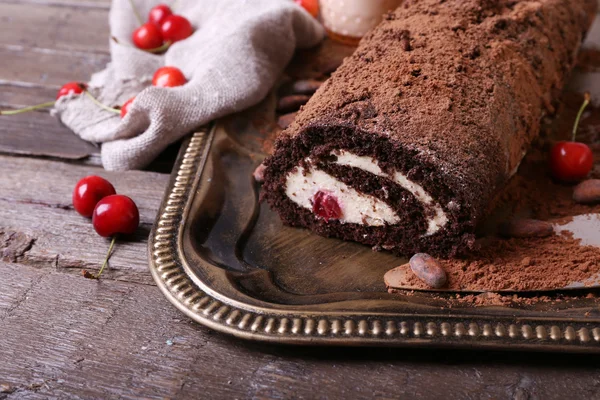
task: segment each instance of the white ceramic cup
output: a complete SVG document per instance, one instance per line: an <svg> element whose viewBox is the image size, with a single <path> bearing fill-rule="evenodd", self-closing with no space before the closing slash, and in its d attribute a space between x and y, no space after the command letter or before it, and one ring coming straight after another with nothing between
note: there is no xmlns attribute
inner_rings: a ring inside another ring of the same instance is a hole
<svg viewBox="0 0 600 400"><path fill-rule="evenodd" d="M333 39L337 35L350 39L359 39L380 22L384 13L388 11L396 8L401 4L402 0L320 0L321 16L324 25L329 32L334 34Z"/></svg>

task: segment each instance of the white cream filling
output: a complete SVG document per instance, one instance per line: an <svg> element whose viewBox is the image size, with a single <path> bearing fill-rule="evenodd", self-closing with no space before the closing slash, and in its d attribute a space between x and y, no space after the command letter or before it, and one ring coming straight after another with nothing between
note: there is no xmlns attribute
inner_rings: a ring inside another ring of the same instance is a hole
<svg viewBox="0 0 600 400"><path fill-rule="evenodd" d="M398 215L384 202L374 197L360 193L325 172L311 167L307 172L301 166L287 175L286 194L293 202L305 208L312 210L312 202L315 195L318 191L326 192L336 197L343 214L339 221L343 223L353 223L374 226L382 226L386 223L395 224L400 221Z"/></svg>
<svg viewBox="0 0 600 400"><path fill-rule="evenodd" d="M399 216L384 202L374 197L360 193L328 174L312 166L307 172L301 166L287 174L286 187L286 195L295 203L305 208L312 210L312 201L317 191L325 191L335 196L338 200L343 216L338 220L342 223L354 223L372 226L381 226L385 224L397 224L400 220ZM356 155L344 150L331 153L338 158L335 164L358 168L375 175L390 179L414 195L417 200L423 204L425 209L432 208L435 214L427 219L428 227L426 236L434 234L448 223L448 219L446 214L438 203L418 184L410 180L403 174L397 171L390 175L381 170L377 163L372 157Z"/></svg>
<svg viewBox="0 0 600 400"><path fill-rule="evenodd" d="M426 192L422 186L410 180L401 172L395 171L393 175L388 174L381 170L377 163L372 157L366 156L358 156L344 150L331 153L337 157L336 164L358 168L376 175L390 179L414 195L418 201L422 203L424 206L433 208L434 216L428 219L428 229L425 235L431 235L435 233L449 222L445 212L444 212L439 203L435 202L431 196Z"/></svg>

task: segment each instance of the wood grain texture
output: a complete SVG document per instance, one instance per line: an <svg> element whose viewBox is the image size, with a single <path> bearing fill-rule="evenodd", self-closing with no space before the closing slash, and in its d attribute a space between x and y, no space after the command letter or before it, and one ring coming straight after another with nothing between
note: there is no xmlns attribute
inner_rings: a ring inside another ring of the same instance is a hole
<svg viewBox="0 0 600 400"><path fill-rule="evenodd" d="M596 361L582 356L565 356L477 352L420 351L396 349L298 348L265 345L239 341L191 323L163 298L156 287L125 282L87 280L55 270L0 262L0 273L3 277L3 289L0 293L0 359L9 361L0 363L0 399L79 398L203 398L220 399L243 398L263 399L274 398L320 399L337 398L367 399L375 398L482 399L487 398L508 399L591 398L600 396L600 369Z"/></svg>
<svg viewBox="0 0 600 400"><path fill-rule="evenodd" d="M99 148L88 142L82 140L47 112L39 111L37 112L1 117L0 126L0 153L51 157L70 160L81 160L95 154L99 154Z"/></svg>
<svg viewBox="0 0 600 400"><path fill-rule="evenodd" d="M13 46L17 45L32 48L63 50L73 50L88 53L108 53L109 32L108 21L108 10L104 8L78 7L67 7L52 5L41 5L33 7L25 2L3 4L0 7L0 18L3 22L0 26L0 46Z"/></svg>
<svg viewBox="0 0 600 400"><path fill-rule="evenodd" d="M39 399L55 396L59 398L338 398L430 398L434 399L491 398L545 399L559 393L585 398L600 396L600 367L596 360L574 356L422 351L395 349L347 349L297 348L248 343L218 334L191 322L172 306L153 285L147 269L144 238L119 246L105 278L99 282L84 279L78 274L81 266L97 266L108 244L93 233L88 220L80 217L69 207L71 188L79 177L93 173L108 177L119 191L129 194L138 202L145 226L152 222L168 176L149 172L107 173L97 168L16 157L0 157L0 169L4 172L0 184L0 225L4 233L0 235L2 289L0 293L0 359L9 361L0 364L0 399Z"/></svg>
<svg viewBox="0 0 600 400"><path fill-rule="evenodd" d="M110 59L109 54L100 54L70 51L66 50L51 50L39 48L33 49L24 47L20 45L12 45L8 46L0 46L0 60L2 60L2 67L0 71L0 79L4 81L11 81L31 83L42 85L56 85L60 86L67 82L74 81L88 81L92 73L103 69Z"/></svg>
<svg viewBox="0 0 600 400"><path fill-rule="evenodd" d="M118 192L129 196L136 201L140 211L141 226L134 238L123 238L118 244L104 278L154 284L148 272L146 251L147 237L168 180L168 175L148 172L135 171L116 173L111 173L92 166L82 166L42 160L0 156L0 170L4 171L0 182L0 251L4 259L38 267L62 270L79 275L82 268L97 270L102 262L108 248L108 239L101 238L94 232L89 219L81 217L72 209L71 198L73 187L80 178L91 174L100 175L110 180ZM29 246L23 244L23 235L31 239ZM25 251L19 250L25 246Z"/></svg>
<svg viewBox="0 0 600 400"><path fill-rule="evenodd" d="M71 9L80 8L97 8L104 9L108 10L110 6L110 0L0 0L0 4L4 3L7 4L23 3L32 6L59 6Z"/></svg>
<svg viewBox="0 0 600 400"><path fill-rule="evenodd" d="M54 99L60 87L59 85L42 85L23 83L16 83L5 81L0 81L0 109L20 108L36 104Z"/></svg>

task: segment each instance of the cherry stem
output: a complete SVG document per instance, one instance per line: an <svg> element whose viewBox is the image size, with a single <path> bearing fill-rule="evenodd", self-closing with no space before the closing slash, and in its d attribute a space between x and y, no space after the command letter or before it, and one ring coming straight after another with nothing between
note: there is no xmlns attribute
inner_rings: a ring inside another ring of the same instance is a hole
<svg viewBox="0 0 600 400"><path fill-rule="evenodd" d="M585 109L589 104L591 99L590 93L585 91L584 96L584 101L580 108L576 117L572 133L572 141L574 142L576 138L576 135L580 120L583 113Z"/></svg>
<svg viewBox="0 0 600 400"><path fill-rule="evenodd" d="M97 105L101 108L105 110L113 113L120 114L120 110L119 110L115 108L109 107L105 105L99 101L86 89L84 89L84 93Z"/></svg>
<svg viewBox="0 0 600 400"><path fill-rule="evenodd" d="M107 255L101 268L96 276L96 279L99 279L101 274L103 273L103 271L108 263L115 243L117 238L117 235L116 235L112 238Z"/></svg>
<svg viewBox="0 0 600 400"><path fill-rule="evenodd" d="M131 6L136 18L138 21L140 26L142 26L144 23L139 12L136 7L133 1L134 0L129 0L129 2Z"/></svg>
<svg viewBox="0 0 600 400"><path fill-rule="evenodd" d="M54 106L55 102L56 101L50 101L52 102L48 102L36 105L23 108L14 110L8 110L0 111L0 115L14 115L27 112L34 111L40 109Z"/></svg>
<svg viewBox="0 0 600 400"><path fill-rule="evenodd" d="M142 50L151 53L160 53L164 51L169 50L168 49L172 43L171 41L168 41L159 47L151 49L146 50ZM111 39L117 44L137 49L137 47L132 46L126 43L123 43L119 41L116 37L112 36Z"/></svg>
<svg viewBox="0 0 600 400"><path fill-rule="evenodd" d="M153 53L160 53L165 51L168 50L168 49L172 43L171 41L166 41L162 46L152 49L145 50L148 52Z"/></svg>
<svg viewBox="0 0 600 400"><path fill-rule="evenodd" d="M84 276L90 279L96 279L98 280L103 272L111 256L113 248L117 238L117 235L113 236L113 237L106 256L105 260L97 274L93 274L88 272L84 270Z"/></svg>

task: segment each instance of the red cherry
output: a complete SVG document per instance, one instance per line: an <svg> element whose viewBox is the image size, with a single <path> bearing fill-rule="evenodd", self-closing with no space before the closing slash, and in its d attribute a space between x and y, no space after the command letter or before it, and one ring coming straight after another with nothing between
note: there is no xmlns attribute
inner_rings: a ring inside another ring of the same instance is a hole
<svg viewBox="0 0 600 400"><path fill-rule="evenodd" d="M107 237L113 236L117 234L133 234L139 226L139 211L134 201L126 195L114 195L108 196L99 201L94 210L92 220L93 227L100 236Z"/></svg>
<svg viewBox="0 0 600 400"><path fill-rule="evenodd" d="M134 96L128 100L121 106L120 115L122 119L125 118L125 117L129 111L129 109L136 97Z"/></svg>
<svg viewBox="0 0 600 400"><path fill-rule="evenodd" d="M318 0L295 0L296 3L301 6L307 11L314 17L317 18L319 13L319 7Z"/></svg>
<svg viewBox="0 0 600 400"><path fill-rule="evenodd" d="M136 47L140 49L147 50L155 49L160 47L163 43L163 39L160 28L152 23L146 23L141 26L135 30L132 36L132 40Z"/></svg>
<svg viewBox="0 0 600 400"><path fill-rule="evenodd" d="M152 23L160 27L168 16L172 15L172 11L170 7L164 4L159 4L150 10L148 18L148 22Z"/></svg>
<svg viewBox="0 0 600 400"><path fill-rule="evenodd" d="M92 218L92 224L97 233L101 236L106 237L113 236L110 246L103 264L98 273L96 274L91 273L86 270L82 270L83 277L90 279L99 279L102 273L107 265L117 238L117 234L133 234L137 229L139 225L139 211L134 201L127 196L114 194L106 197L99 201L94 210Z"/></svg>
<svg viewBox="0 0 600 400"><path fill-rule="evenodd" d="M62 86L59 90L56 97L57 100L62 97L67 95L74 94L78 94L76 95L83 93L85 87L83 84L76 82L69 82Z"/></svg>
<svg viewBox="0 0 600 400"><path fill-rule="evenodd" d="M315 195L313 199L313 213L322 218L327 222L331 219L338 219L342 217L342 211L337 198L329 193L321 191L318 191Z"/></svg>
<svg viewBox="0 0 600 400"><path fill-rule="evenodd" d="M178 15L171 15L166 18L161 27L162 36L164 40L173 43L185 39L192 35L193 29L191 24L188 19L182 16Z"/></svg>
<svg viewBox="0 0 600 400"><path fill-rule="evenodd" d="M187 80L181 70L175 67L161 67L154 74L152 82L153 86L160 87L174 87L181 86L187 83Z"/></svg>
<svg viewBox="0 0 600 400"><path fill-rule="evenodd" d="M558 180L565 182L575 182L584 179L589 173L593 166L593 154L590 148L586 144L580 143L575 141L578 127L585 108L591 103L591 96L589 92L584 93L584 100L576 116L572 132L572 140L569 142L565 141L561 141L555 144L551 150L550 155L550 167L553 177Z"/></svg>
<svg viewBox="0 0 600 400"><path fill-rule="evenodd" d="M553 177L558 180L565 182L575 182L584 179L589 173L593 166L593 154L590 148L584 143L569 141L560 141L553 146L550 155L550 166Z"/></svg>
<svg viewBox="0 0 600 400"><path fill-rule="evenodd" d="M85 217L91 217L98 202L108 196L116 194L116 192L112 184L105 179L99 176L92 175L82 178L76 185L73 192L72 197L73 206L78 213Z"/></svg>

